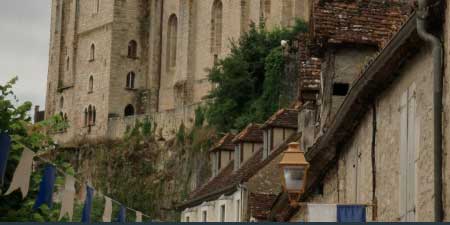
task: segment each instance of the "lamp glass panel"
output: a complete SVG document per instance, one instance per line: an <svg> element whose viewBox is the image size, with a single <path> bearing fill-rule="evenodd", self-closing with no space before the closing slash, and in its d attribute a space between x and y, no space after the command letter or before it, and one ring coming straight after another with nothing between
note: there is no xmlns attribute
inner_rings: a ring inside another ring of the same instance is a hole
<svg viewBox="0 0 450 225"><path fill-rule="evenodd" d="M284 173L286 185L286 189L289 190L298 191L302 189L304 181L305 173L305 168L302 166L291 166L289 167L285 167L284 169Z"/></svg>

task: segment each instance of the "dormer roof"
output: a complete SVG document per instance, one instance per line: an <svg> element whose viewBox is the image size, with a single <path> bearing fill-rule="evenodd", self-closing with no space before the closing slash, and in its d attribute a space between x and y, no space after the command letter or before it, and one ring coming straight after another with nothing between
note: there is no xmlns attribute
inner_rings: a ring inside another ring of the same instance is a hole
<svg viewBox="0 0 450 225"><path fill-rule="evenodd" d="M243 130L238 134L236 136L233 140L233 143L247 142L258 143L262 143L263 141L263 133L261 127L263 125L259 124L252 124L254 123L250 124Z"/></svg>
<svg viewBox="0 0 450 225"><path fill-rule="evenodd" d="M220 139L209 151L212 152L223 150L226 151L234 151L234 146L233 142L232 142L235 136L236 135L230 134L232 133L228 133Z"/></svg>
<svg viewBox="0 0 450 225"><path fill-rule="evenodd" d="M274 127L279 128L286 128L297 129L298 127L298 110L292 109L281 109L273 115L263 124L262 129L266 129Z"/></svg>

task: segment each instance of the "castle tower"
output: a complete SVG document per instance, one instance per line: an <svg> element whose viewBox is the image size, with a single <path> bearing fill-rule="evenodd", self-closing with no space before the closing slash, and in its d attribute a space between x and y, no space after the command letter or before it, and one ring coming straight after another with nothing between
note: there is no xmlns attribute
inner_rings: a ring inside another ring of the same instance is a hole
<svg viewBox="0 0 450 225"><path fill-rule="evenodd" d="M46 118L60 113L69 122L70 128L54 135L55 139L63 143L90 138L116 138L121 136L127 128L133 126L137 118L150 117L159 127L164 129L163 134L169 136L174 133L181 123L188 125L193 121L195 109L212 87L207 78L206 69L211 68L215 61L227 55L230 51L230 40L237 40L242 33L247 31L250 23L259 23L262 17L269 28L282 25L287 26L293 25L296 17L306 17L308 10L306 6L306 0L118 0L52 0L51 36L46 109Z"/></svg>

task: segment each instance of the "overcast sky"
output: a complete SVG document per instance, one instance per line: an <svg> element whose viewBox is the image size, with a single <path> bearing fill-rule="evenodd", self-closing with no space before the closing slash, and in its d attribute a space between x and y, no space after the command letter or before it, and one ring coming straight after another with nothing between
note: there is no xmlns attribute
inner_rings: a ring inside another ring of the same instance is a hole
<svg viewBox="0 0 450 225"><path fill-rule="evenodd" d="M21 102L26 101L30 101L41 106L42 109L45 105L46 77L47 77L50 25L50 10L51 0L0 0L0 83L3 84L14 76L18 76L19 80L14 90Z"/></svg>

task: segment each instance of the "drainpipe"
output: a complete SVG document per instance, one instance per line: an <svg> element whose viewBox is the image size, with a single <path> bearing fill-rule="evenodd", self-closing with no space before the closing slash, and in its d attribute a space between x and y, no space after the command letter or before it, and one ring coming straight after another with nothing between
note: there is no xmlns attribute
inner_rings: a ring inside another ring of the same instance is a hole
<svg viewBox="0 0 450 225"><path fill-rule="evenodd" d="M421 39L431 44L433 49L432 51L433 63L433 79L434 84L433 89L434 89L433 100L434 124L434 180L435 200L434 204L435 222L443 222L443 210L442 187L442 116L443 108L442 104L443 96L442 92L443 86L443 76L442 72L443 64L443 49L442 44L439 38L426 31L426 25L429 14L429 8L427 0L418 0L418 8L417 31Z"/></svg>

